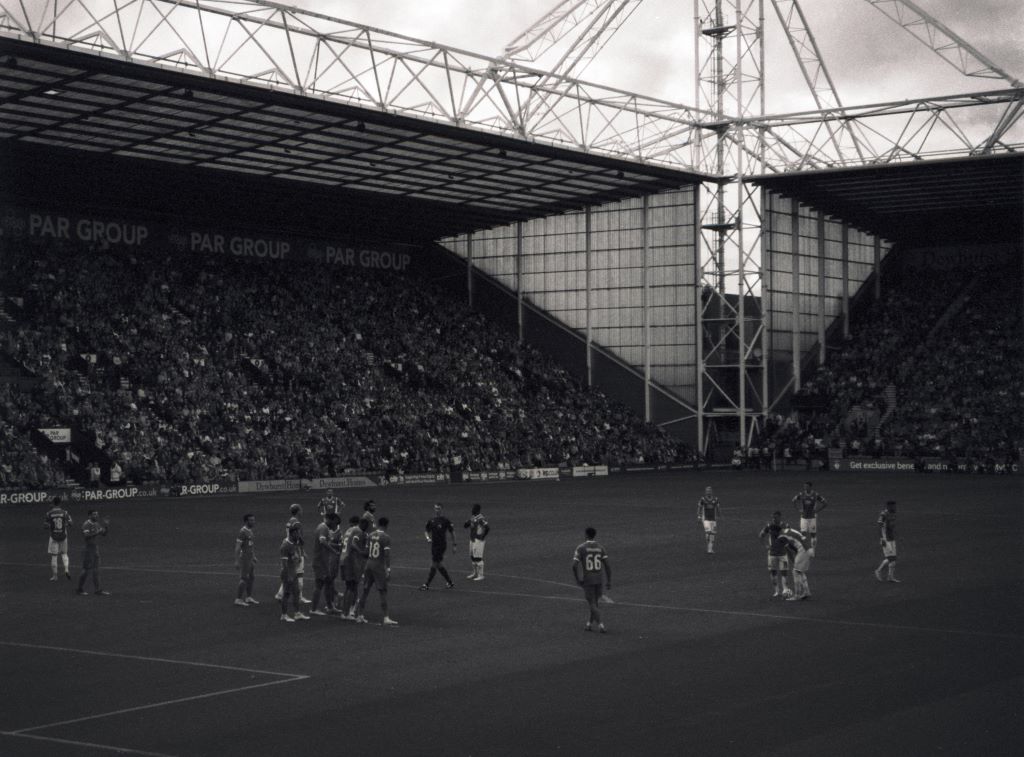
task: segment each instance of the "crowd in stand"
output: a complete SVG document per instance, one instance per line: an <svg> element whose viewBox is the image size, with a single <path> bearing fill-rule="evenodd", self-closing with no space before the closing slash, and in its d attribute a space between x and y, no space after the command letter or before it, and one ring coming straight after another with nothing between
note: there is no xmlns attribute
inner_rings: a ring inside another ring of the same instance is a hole
<svg viewBox="0 0 1024 757"><path fill-rule="evenodd" d="M969 470L990 470L997 464L1016 462L1024 436L1024 380L1019 369L1022 361L1021 306L1019 295L1020 267L965 276L939 272L913 272L913 282L897 283L853 325L852 334L797 393L795 406L803 409L769 429L764 441L792 456L824 461L831 446L853 456L939 457L950 463L966 463Z"/></svg>
<svg viewBox="0 0 1024 757"><path fill-rule="evenodd" d="M323 269L247 259L133 255L39 247L4 257L5 290L23 297L24 308L1 346L40 380L31 391L7 387L0 396L0 415L19 419L8 427L19 449L26 449L25 432L33 427L70 427L87 436L110 464L119 464L127 481L206 482L222 480L332 476L355 471L384 471L391 474L565 465L681 462L688 457L686 446L580 382L555 363L419 279L348 268L325 276ZM17 471L10 479L35 485L45 482ZM37 466L14 461L16 471Z"/></svg>

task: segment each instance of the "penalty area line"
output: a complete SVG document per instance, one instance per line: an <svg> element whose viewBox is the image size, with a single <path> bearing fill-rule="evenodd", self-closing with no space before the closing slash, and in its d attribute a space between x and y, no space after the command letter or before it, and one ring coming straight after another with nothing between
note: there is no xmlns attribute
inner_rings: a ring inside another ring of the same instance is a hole
<svg viewBox="0 0 1024 757"><path fill-rule="evenodd" d="M78 723L178 704L206 699L214 697L288 683L309 678L305 675L272 681L210 692L202 694L168 700L87 716L39 725L7 732L8 735L19 736L40 730Z"/></svg>
<svg viewBox="0 0 1024 757"><path fill-rule="evenodd" d="M139 755L143 757L175 757L177 756L163 753L134 749L125 747L101 744L93 742L56 738L21 732L5 732L0 732L0 735L29 739L73 746L83 746L94 749L110 751L123 754Z"/></svg>
<svg viewBox="0 0 1024 757"><path fill-rule="evenodd" d="M6 641L0 641L1 646L63 652L74 654L124 659L222 670L266 676L274 676L275 680L215 691L135 706L97 714L43 724L4 732L11 736L27 736L35 731L146 710L195 701L308 679L308 675L278 672L244 667L118 653ZM134 750L126 750L139 754L155 754ZM84 744L86 742L66 742ZM109 747L116 750L121 747ZM97 747L104 748L102 744Z"/></svg>
<svg viewBox="0 0 1024 757"><path fill-rule="evenodd" d="M281 678L298 680L308 678L306 675L286 673L228 665L145 656L93 650L80 649L57 646L5 641L0 640L0 645L50 651L66 652L76 654L136 660L150 662L219 669L263 675L274 676Z"/></svg>

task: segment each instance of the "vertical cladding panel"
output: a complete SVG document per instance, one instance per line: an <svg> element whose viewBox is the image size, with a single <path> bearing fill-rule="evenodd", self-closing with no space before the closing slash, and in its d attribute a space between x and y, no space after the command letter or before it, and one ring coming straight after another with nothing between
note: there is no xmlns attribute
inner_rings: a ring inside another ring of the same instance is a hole
<svg viewBox="0 0 1024 757"><path fill-rule="evenodd" d="M798 211L799 297L797 330L798 344L804 353L815 347L818 337L818 308L823 303L827 323L831 323L840 315L842 308L842 243L843 225L841 220L826 219L824 226L824 247L819 249L817 211L800 205ZM794 263L791 229L791 211L794 200L767 192L766 223L772 232L765 235L765 257L766 279L771 282L768 300L772 329L771 347L774 360L789 362L792 347ZM873 272L875 236L852 227L848 232L849 292L855 293ZM819 300L819 291L823 291L824 297ZM819 269L824 280L819 279Z"/></svg>
<svg viewBox="0 0 1024 757"><path fill-rule="evenodd" d="M696 395L694 294L695 290L693 209L694 191L690 187L649 196L645 261L643 197L591 208L591 272L590 319L593 341L643 372L644 267L647 263L647 299L651 329L652 378L662 384L659 375L672 379L664 384L690 403ZM586 213L574 212L524 223L524 296L571 329L583 330L587 323L587 266ZM515 226L475 233L473 251L474 265L512 289L515 285ZM441 242L451 250L465 257L467 247L463 236Z"/></svg>

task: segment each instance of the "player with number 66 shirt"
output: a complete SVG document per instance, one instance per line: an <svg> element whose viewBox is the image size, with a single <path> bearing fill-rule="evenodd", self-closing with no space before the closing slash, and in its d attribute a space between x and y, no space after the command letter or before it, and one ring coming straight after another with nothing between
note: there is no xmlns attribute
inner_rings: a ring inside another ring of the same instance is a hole
<svg viewBox="0 0 1024 757"><path fill-rule="evenodd" d="M607 553L604 547L596 541L596 529L588 527L585 531L586 540L575 549L572 568L576 581L583 589L589 607L590 615L584 630L592 631L595 624L599 632L605 633L606 629L602 622L599 607L599 603L604 589L611 590L611 568Z"/></svg>

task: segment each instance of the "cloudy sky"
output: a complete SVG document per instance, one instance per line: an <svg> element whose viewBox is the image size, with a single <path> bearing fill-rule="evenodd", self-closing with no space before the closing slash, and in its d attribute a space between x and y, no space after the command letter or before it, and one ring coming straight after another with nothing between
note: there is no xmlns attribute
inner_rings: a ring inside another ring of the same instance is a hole
<svg viewBox="0 0 1024 757"><path fill-rule="evenodd" d="M850 105L1003 88L1002 81L965 77L864 0L801 0L801 4L844 104ZM286 3L327 15L482 54L499 56L505 45L558 3L554 0L282 0ZM694 105L693 3L688 0L645 0L581 78L626 90ZM1024 80L1024 3L1020 0L916 0L917 4L947 25L1009 74ZM768 113L790 112L814 107L769 0L765 0Z"/></svg>

